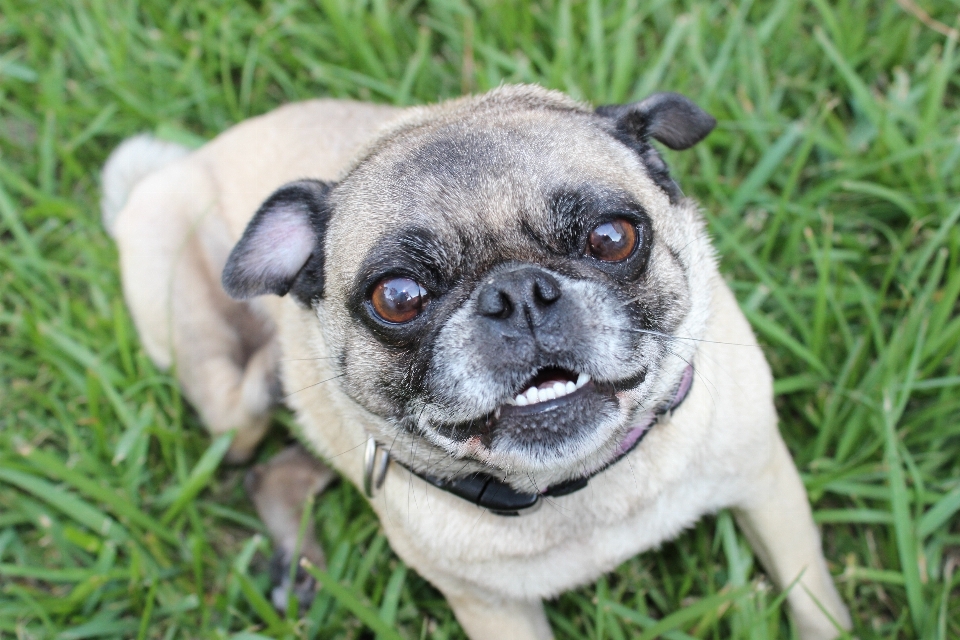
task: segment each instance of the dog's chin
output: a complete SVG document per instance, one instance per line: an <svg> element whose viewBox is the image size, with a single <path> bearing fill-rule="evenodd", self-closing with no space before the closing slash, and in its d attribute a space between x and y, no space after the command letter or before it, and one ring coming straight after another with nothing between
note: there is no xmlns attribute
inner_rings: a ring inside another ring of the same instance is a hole
<svg viewBox="0 0 960 640"><path fill-rule="evenodd" d="M436 433L446 444L445 448L458 458L471 458L491 467L512 474L533 474L541 478L554 480L581 475L586 470L602 466L617 449L630 414L627 398L644 380L644 372L613 382L596 381L575 372L552 368L541 371L493 411L477 419L435 427Z"/></svg>

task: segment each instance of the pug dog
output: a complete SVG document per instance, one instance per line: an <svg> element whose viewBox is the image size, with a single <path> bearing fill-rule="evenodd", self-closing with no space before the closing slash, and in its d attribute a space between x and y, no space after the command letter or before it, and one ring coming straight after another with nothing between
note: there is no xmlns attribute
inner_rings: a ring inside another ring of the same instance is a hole
<svg viewBox="0 0 960 640"><path fill-rule="evenodd" d="M709 134L716 121L681 94L661 93L631 104L595 108L537 86L504 86L485 94L407 110L331 99L298 103L241 123L194 152L144 136L118 147L104 169L104 217L119 246L124 292L145 348L159 367L171 367L212 434L236 431L228 457L248 460L269 423L271 409L280 398L294 410L304 449L293 449L251 471L247 485L287 568L294 561L303 500L322 489L337 472L365 491L395 552L444 594L467 635L475 640L552 638L541 601L593 580L627 559L673 538L703 515L729 507L770 577L783 590L802 639L833 638L851 625L826 565L803 485L777 427L770 369L718 266L697 204L682 193L654 144L686 150ZM306 598L313 585L302 577L274 592L279 605L291 589ZM322 564L323 552L309 534L300 554Z"/></svg>

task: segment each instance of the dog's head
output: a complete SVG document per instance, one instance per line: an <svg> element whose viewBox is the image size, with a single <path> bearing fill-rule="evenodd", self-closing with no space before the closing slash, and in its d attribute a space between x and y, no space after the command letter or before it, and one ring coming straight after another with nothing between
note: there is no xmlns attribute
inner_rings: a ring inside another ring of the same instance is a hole
<svg viewBox="0 0 960 640"><path fill-rule="evenodd" d="M639 103L590 109L560 94L533 87L505 87L481 96L410 111L380 134L335 185L306 180L281 187L256 213L227 263L222 281L233 297L289 293L317 312L343 391L376 418L371 421L381 443L395 443L393 455L412 467L440 476L485 469L526 490L583 474L609 461L633 426L668 401L694 350L688 339L701 335L710 301L711 252L695 205L684 199L652 141L683 150L707 136L716 121L678 94L657 94Z"/></svg>

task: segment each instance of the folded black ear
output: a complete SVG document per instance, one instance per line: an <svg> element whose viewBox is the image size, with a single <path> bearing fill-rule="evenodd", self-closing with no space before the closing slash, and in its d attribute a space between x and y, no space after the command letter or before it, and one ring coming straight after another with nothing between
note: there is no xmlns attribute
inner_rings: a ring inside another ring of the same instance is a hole
<svg viewBox="0 0 960 640"><path fill-rule="evenodd" d="M292 290L304 303L323 294L323 241L329 216L328 195L331 185L317 180L302 180L282 186L264 202L248 224L241 238L232 251L222 273L222 285L227 294L236 299L245 299L268 293L282 296Z"/></svg>
<svg viewBox="0 0 960 640"><path fill-rule="evenodd" d="M618 131L642 141L650 137L675 150L688 149L706 137L716 125L716 120L689 99L681 94L667 92L654 94L639 102L623 105L604 105L595 109L598 115L612 118Z"/></svg>

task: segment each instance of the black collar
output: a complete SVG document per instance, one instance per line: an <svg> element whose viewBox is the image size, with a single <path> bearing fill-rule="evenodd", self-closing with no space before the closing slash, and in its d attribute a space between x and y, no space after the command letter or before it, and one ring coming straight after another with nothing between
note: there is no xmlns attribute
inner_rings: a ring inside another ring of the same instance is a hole
<svg viewBox="0 0 960 640"><path fill-rule="evenodd" d="M541 505L543 497L557 497L567 495L583 489L591 479L622 459L634 449L659 420L663 415L673 411L686 399L692 384L694 370L692 365L688 365L675 392L673 400L656 411L653 417L637 438L609 462L586 476L571 479L557 485L552 486L540 493L521 493L502 481L486 473L478 472L465 477L453 479L443 479L411 469L399 461L395 461L412 473L433 486L450 493L501 516L515 516L533 512ZM376 484L382 484L382 474Z"/></svg>

